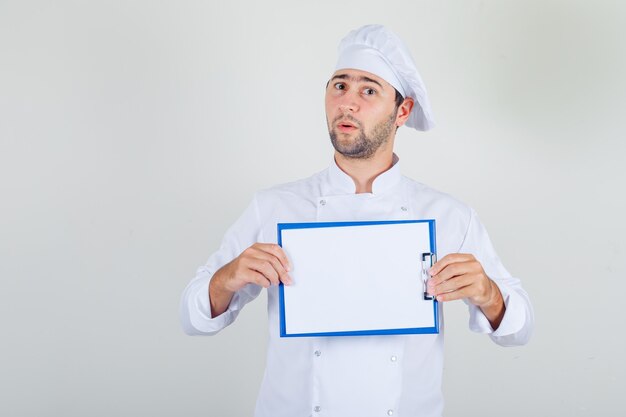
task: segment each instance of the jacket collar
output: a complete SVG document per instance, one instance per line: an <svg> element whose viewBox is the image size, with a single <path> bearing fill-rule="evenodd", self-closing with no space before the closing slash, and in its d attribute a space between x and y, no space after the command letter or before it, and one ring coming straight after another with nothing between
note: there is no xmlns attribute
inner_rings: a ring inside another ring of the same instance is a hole
<svg viewBox="0 0 626 417"><path fill-rule="evenodd" d="M328 195L339 194L354 194L356 191L356 186L352 178L340 169L333 157L333 161L328 170L328 189L323 192ZM399 161L399 157L394 152L392 163L392 167L377 176L374 181L372 187L372 194L382 194L394 187L401 180L401 174Z"/></svg>

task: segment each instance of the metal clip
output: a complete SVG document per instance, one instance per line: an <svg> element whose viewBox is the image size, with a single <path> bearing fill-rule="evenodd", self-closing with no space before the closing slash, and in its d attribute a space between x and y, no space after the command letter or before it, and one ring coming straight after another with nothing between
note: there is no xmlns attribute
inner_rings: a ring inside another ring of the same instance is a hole
<svg viewBox="0 0 626 417"><path fill-rule="evenodd" d="M421 263L421 276L423 284L423 294L424 300L434 300L433 296L428 295L427 288L428 279L430 278L429 269L437 262L437 258L436 254L428 252L429 253L421 253L420 257Z"/></svg>

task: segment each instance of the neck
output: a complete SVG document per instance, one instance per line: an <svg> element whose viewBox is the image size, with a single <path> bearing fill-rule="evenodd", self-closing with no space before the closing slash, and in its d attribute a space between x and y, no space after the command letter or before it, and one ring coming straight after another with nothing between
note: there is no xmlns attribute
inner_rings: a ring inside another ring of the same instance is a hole
<svg viewBox="0 0 626 417"><path fill-rule="evenodd" d="M351 177L355 184L356 188L356 193L371 193L374 180L382 173L393 167L393 150L391 146L386 149L382 149L370 158L366 159L356 159L348 158L341 154L335 151L335 160L339 168L344 172Z"/></svg>

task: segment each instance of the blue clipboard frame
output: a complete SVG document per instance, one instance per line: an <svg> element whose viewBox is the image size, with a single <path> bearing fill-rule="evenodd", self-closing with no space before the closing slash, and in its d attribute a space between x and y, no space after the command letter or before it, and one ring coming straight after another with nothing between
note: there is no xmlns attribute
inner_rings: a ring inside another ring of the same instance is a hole
<svg viewBox="0 0 626 417"><path fill-rule="evenodd" d="M406 334L439 334L439 317L438 300L432 299L433 308L434 324L432 327L405 328L387 329L375 329L334 332L306 333L287 333L286 328L285 301L284 286L281 282L278 289L279 291L279 315L280 337L314 337L337 336L391 335ZM332 222L281 223L277 223L277 242L282 248L282 231L290 229L322 228L333 227L344 227L377 225L411 223L428 223L429 227L430 249L431 253L436 254L436 231L434 219L427 219L423 220L406 220L372 221Z"/></svg>

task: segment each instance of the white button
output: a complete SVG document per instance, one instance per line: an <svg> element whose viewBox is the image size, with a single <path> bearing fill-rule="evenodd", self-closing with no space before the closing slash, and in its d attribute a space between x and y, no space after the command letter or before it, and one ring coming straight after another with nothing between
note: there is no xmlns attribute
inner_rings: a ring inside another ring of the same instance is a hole
<svg viewBox="0 0 626 417"><path fill-rule="evenodd" d="M401 210L406 212L408 210L407 207L403 206L402 205Z"/></svg>
<svg viewBox="0 0 626 417"><path fill-rule="evenodd" d="M321 411L321 407L319 406L315 406L314 409L315 412L319 412Z"/></svg>
<svg viewBox="0 0 626 417"><path fill-rule="evenodd" d="M320 205L324 206L326 203L326 201L324 200L320 200L319 203Z"/></svg>
<svg viewBox="0 0 626 417"><path fill-rule="evenodd" d="M314 353L315 356L317 357L321 356L321 352L320 350L316 350Z"/></svg>
<svg viewBox="0 0 626 417"><path fill-rule="evenodd" d="M390 359L392 362L396 362L397 360L397 356L394 355L390 357Z"/></svg>
<svg viewBox="0 0 626 417"><path fill-rule="evenodd" d="M387 412L387 413L388 416L392 416L394 413L395 412L391 409L390 408Z"/></svg>

